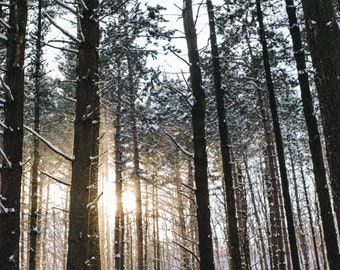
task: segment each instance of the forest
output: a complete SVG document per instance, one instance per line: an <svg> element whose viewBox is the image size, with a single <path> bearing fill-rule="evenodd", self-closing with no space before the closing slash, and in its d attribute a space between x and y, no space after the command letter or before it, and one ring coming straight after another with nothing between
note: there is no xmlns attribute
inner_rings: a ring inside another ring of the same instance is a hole
<svg viewBox="0 0 340 270"><path fill-rule="evenodd" d="M339 236L340 220L340 0L207 0L203 1L117 0L2 0L0 4L0 200L0 270L123 270L214 270L285 270L337 270L340 264Z"/></svg>

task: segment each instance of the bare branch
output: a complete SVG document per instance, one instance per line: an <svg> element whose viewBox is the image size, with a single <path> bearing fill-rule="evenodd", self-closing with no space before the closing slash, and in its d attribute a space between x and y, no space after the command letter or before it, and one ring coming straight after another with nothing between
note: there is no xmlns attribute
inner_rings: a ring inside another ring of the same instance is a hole
<svg viewBox="0 0 340 270"><path fill-rule="evenodd" d="M56 181L57 182L58 182L67 186L71 186L71 182L65 181L57 178L51 175L46 172L42 171L40 171L40 173L48 177L49 178L50 178Z"/></svg>
<svg viewBox="0 0 340 270"><path fill-rule="evenodd" d="M48 146L51 150L65 158L67 160L71 161L71 162L75 160L75 158L69 156L56 147L50 142L44 138L38 133L29 127L25 125L24 124L24 128L30 132L35 136L37 137Z"/></svg>
<svg viewBox="0 0 340 270"><path fill-rule="evenodd" d="M180 247L191 254L199 263L200 261L200 260L196 254L191 250L187 247L177 242L173 241L172 242Z"/></svg>
<svg viewBox="0 0 340 270"><path fill-rule="evenodd" d="M101 192L95 199L95 200L89 203L86 208L89 209L93 207L99 200L100 198L103 194L103 192Z"/></svg>

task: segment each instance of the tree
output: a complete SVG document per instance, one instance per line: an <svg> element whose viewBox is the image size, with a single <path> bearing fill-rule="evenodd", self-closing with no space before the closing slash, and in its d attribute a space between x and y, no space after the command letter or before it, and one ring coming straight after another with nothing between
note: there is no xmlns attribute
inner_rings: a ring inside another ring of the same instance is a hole
<svg viewBox="0 0 340 270"><path fill-rule="evenodd" d="M97 213L97 202L100 197L97 193L97 177L98 151L99 117L98 76L98 55L99 37L98 6L98 2L94 0L85 0L79 7L81 12L80 19L80 27L78 47L78 64L77 71L78 75L76 91L76 113L74 127L74 160L72 166L72 181L70 197L69 232L67 265L67 269L82 269L89 266L93 269L100 269L99 240Z"/></svg>
<svg viewBox="0 0 340 270"><path fill-rule="evenodd" d="M223 172L225 184L227 209L227 217L229 242L228 245L231 258L230 268L236 270L241 268L241 262L240 245L238 231L235 197L230 153L230 146L231 144L228 132L225 109L224 94L222 87L221 72L215 27L214 8L212 1L208 0L206 2L208 11L210 34L211 49L213 69L213 75L215 94L217 108L220 140L223 168Z"/></svg>
<svg viewBox="0 0 340 270"><path fill-rule="evenodd" d="M330 181L333 194L334 206L339 230L340 227L340 127L337 123L340 116L340 82L339 78L340 74L340 30L332 1L328 0L323 1L319 0L312 1L310 0L303 0L302 3L309 47L315 72L314 79L319 101L324 135L326 144L326 151L330 174ZM326 239L334 243L328 249L329 263L335 267L339 264L338 246L333 228L331 233L329 229L332 223L332 217L331 212L325 213L321 212L322 216L330 223L325 224L328 233L325 234ZM326 198L322 197L319 204L327 204L327 201L323 202ZM334 256L330 255L334 252Z"/></svg>
<svg viewBox="0 0 340 270"><path fill-rule="evenodd" d="M3 159L1 170L1 183L0 192L1 196L0 223L0 245L2 248L0 255L0 269L19 269L19 250L20 224L20 200L22 169L23 125L24 85L24 66L26 38L27 10L27 0L11 0L9 8L9 17L7 31L7 55L6 76L4 81L1 77L2 88L6 94L6 98L4 106L4 113L5 121L1 124L4 128L3 139L3 148L1 152Z"/></svg>
<svg viewBox="0 0 340 270"><path fill-rule="evenodd" d="M327 188L327 177L323 159L322 148L318 126L314 111L313 100L309 85L308 74L306 69L305 52L302 43L301 35L296 14L296 8L293 0L286 0L286 5L288 16L290 29L293 45L294 55L298 72L298 76L305 119L308 131L309 141L309 145L311 153L313 165L313 169L320 206L323 228L324 231L327 235L325 240L328 252L327 252L331 269L334 268L339 256L336 231L332 213L331 198ZM339 209L337 193L336 175L339 172L334 173L334 166L340 166L334 164L334 158L336 158L336 153L332 153L332 158L328 155L331 166L330 167L334 194L335 208ZM317 85L318 91L329 91L328 94L333 93L325 84L317 80ZM326 107L331 106L331 104L326 105L321 103L326 102L323 98L326 94L322 92L320 103L322 109L322 113L325 114ZM334 140L333 137L339 134L333 133L331 139L325 132L327 144ZM317 60L318 68L317 73L321 74L319 69L324 68L318 65L324 65ZM340 87L338 82L338 87L334 94L338 93L339 98ZM317 53L318 48L313 48L312 52ZM317 45L313 43L318 41L312 41L312 47ZM331 122L324 122L324 125L329 125ZM325 83L331 83L326 78ZM322 54L316 57L321 58ZM340 40L338 30L338 40ZM336 148L336 144L331 146ZM310 30L308 30L310 36L311 35ZM313 40L315 37L309 37ZM327 102L330 101L328 96ZM333 106L338 107L338 104ZM339 215L338 211L335 212ZM338 52L338 58L340 57ZM330 150L328 145L328 151ZM338 72L340 71L338 67Z"/></svg>
<svg viewBox="0 0 340 270"><path fill-rule="evenodd" d="M190 66L190 86L195 100L192 106L192 118L193 138L194 160L196 191L195 190L197 205L197 216L199 236L200 269L209 270L214 269L213 247L211 226L210 219L210 210L208 182L207 167L208 166L206 149L205 126L205 111L206 109L205 94L202 84L201 70L199 65L200 61L197 45L197 37L193 17L192 4L192 0L185 0L183 3L183 8L182 12L184 28Z"/></svg>
<svg viewBox="0 0 340 270"><path fill-rule="evenodd" d="M294 269L301 269L299 260L296 237L294 225L288 179L286 167L285 162L285 157L283 144L280 125L279 122L277 110L276 100L270 67L268 50L267 45L264 26L260 0L256 0L257 12L258 19L260 27L259 31L260 33L260 40L262 45L263 51L263 58L264 66L266 77L267 87L271 112L274 132L275 138L276 148L278 156L281 180L282 190L284 202L284 207L286 216L286 220L288 228L289 243L291 254L291 258ZM286 266L282 265L283 261L281 259L280 264L280 268Z"/></svg>

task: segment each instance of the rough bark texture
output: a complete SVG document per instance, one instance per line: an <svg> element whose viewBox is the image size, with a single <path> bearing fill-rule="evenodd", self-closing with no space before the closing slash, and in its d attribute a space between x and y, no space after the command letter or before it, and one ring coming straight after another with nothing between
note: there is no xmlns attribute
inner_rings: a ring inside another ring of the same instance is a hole
<svg viewBox="0 0 340 270"><path fill-rule="evenodd" d="M84 2L87 8L81 8L82 14L80 20L82 33L78 33L85 39L78 46L79 51L78 56L78 77L76 91L76 112L74 142L74 160L72 166L72 181L70 201L70 220L69 229L67 269L71 270L78 269L100 269L99 241L98 232L94 231L96 219L92 211L97 211L96 192L97 171L96 164L98 161L98 144L97 139L98 135L99 115L99 106L96 83L98 80L98 54L97 50L99 43L99 25L96 16L91 17L98 4L96 0L86 0Z"/></svg>
<svg viewBox="0 0 340 270"><path fill-rule="evenodd" d="M27 4L26 0L15 0L10 1L9 28L7 34L8 39L7 44L7 65L5 82L10 90L3 89L6 93L6 100L4 105L5 127L3 137L3 151L6 156L3 160L1 170L1 175L0 200L1 204L0 211L0 245L1 249L0 256L0 269L4 269L8 270L15 269L19 269L19 249L20 227L20 198L21 188L22 166L23 128L24 79L24 65L25 43L27 16Z"/></svg>
<svg viewBox="0 0 340 270"><path fill-rule="evenodd" d="M332 188L334 202L334 206L337 218L338 228L340 228L340 126L338 122L340 118L340 38L340 32L339 25L336 20L334 8L331 0L302 0L309 47L315 72L314 78L319 100L324 134L326 143L327 157L330 174L330 180ZM324 184L318 181L316 183L320 205L321 215L323 223L327 250L327 254L331 270L335 269L340 263L338 246L336 234L334 227L333 217L330 210L330 203L328 190ZM316 172L316 167L313 171ZM329 210L325 211L328 207Z"/></svg>
<svg viewBox="0 0 340 270"><path fill-rule="evenodd" d="M279 163L279 167L281 179L282 191L284 202L284 206L286 217L286 221L288 229L289 244L292 264L294 269L297 270L301 269L299 260L296 237L293 217L291 201L289 189L289 185L285 161L285 156L280 126L278 116L275 93L270 68L268 48L267 48L263 18L260 2L260 0L256 1L258 19L260 27L260 39L263 49L263 55L264 67L266 75L267 88L268 92L273 125L276 147ZM281 264L284 263L283 255L283 251L279 253L281 257L280 260L280 268L282 269L287 266Z"/></svg>
<svg viewBox="0 0 340 270"><path fill-rule="evenodd" d="M206 140L205 135L205 113L206 108L205 97L205 93L202 87L202 83L201 72L199 64L200 62L197 45L197 37L193 19L192 4L192 0L183 0L183 21L188 51L190 67L190 86L195 100L192 109L193 142L194 148L194 159L195 177L196 189L197 215L199 238L200 264L200 269L205 270L210 270L214 269L213 247L211 226L210 219L210 209L208 184L207 165Z"/></svg>
<svg viewBox="0 0 340 270"><path fill-rule="evenodd" d="M241 258L237 219L234 188L230 153L230 147L231 143L228 134L228 129L226 121L226 115L224 101L224 93L221 86L221 73L215 28L214 8L211 0L206 0L208 12L210 33L211 51L212 57L214 86L217 109L219 129L220 141L222 157L223 173L225 183L226 199L227 206L228 240L229 241L228 245L230 256L230 267L235 270L240 269L242 263Z"/></svg>

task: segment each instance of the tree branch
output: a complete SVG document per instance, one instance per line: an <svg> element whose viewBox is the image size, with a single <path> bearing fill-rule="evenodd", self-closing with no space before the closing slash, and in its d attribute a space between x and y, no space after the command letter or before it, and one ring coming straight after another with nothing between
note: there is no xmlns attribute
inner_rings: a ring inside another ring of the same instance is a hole
<svg viewBox="0 0 340 270"><path fill-rule="evenodd" d="M191 254L199 263L200 261L200 260L196 254L187 247L177 242L173 241L172 242L180 247Z"/></svg>
<svg viewBox="0 0 340 270"><path fill-rule="evenodd" d="M179 150L187 156L191 158L195 157L194 156L194 154L183 148L175 139L176 138L172 138L174 137L167 132L165 130L164 132L175 144L179 149Z"/></svg>
<svg viewBox="0 0 340 270"><path fill-rule="evenodd" d="M65 158L65 159L70 161L74 161L76 159L73 157L71 157L66 154L56 147L50 142L44 138L38 133L29 127L25 125L24 124L24 128L30 132L35 136L37 137L48 146L51 150Z"/></svg>
<svg viewBox="0 0 340 270"><path fill-rule="evenodd" d="M46 172L42 171L40 171L40 173L56 181L57 182L58 182L67 186L71 186L71 182L65 181L57 178L51 175Z"/></svg>

